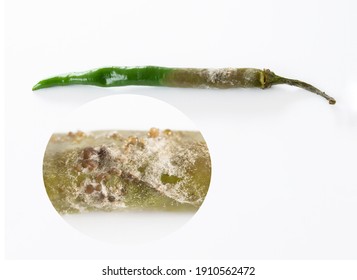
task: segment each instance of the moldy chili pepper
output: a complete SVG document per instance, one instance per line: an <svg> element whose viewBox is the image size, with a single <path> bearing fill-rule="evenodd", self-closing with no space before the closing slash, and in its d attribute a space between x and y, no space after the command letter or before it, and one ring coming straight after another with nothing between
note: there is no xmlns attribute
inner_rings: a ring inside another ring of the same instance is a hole
<svg viewBox="0 0 357 280"><path fill-rule="evenodd" d="M152 128L148 131L116 130L102 131L59 133L53 134L48 144L43 161L43 178L48 196L56 210L62 214L78 213L95 211L146 210L169 211L197 211L205 199L209 187L211 175L211 162L208 148L201 134L197 131L160 130L156 128Z"/></svg>
<svg viewBox="0 0 357 280"><path fill-rule="evenodd" d="M315 87L305 82L293 79L284 78L275 74L271 71L267 69L262 70L253 68L224 68L218 69L196 68L173 68L150 66L145 67L109 67L96 69L84 72L72 73L53 77L41 81L34 86L33 90L57 86L78 85L90 85L104 87L111 87L135 85L146 86L158 86L188 88L216 88L220 89L237 88L258 88L265 89L278 84L286 84L298 87L314 93L323 97L328 100L329 104L335 104L336 100Z"/></svg>

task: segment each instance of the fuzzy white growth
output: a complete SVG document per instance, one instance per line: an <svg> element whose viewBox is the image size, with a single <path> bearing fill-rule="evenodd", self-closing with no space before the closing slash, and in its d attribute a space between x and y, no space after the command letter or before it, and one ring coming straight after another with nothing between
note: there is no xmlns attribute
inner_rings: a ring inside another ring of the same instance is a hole
<svg viewBox="0 0 357 280"><path fill-rule="evenodd" d="M110 71L110 76L106 78L106 85L111 85L115 83L116 82L120 81L124 81L128 79L129 78L125 75L116 73L117 72L113 71L111 73Z"/></svg>
<svg viewBox="0 0 357 280"><path fill-rule="evenodd" d="M222 84L234 85L234 80L233 82L231 78L230 80L231 74L235 72L235 69L233 68L222 68L220 69L207 69L203 71L203 75L207 75L208 80L210 83L217 84L224 83Z"/></svg>

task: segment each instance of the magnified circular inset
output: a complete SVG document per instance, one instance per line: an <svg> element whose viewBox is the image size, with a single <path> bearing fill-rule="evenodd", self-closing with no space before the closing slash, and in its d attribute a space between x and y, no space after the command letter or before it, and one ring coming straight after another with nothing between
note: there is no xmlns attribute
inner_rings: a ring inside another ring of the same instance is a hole
<svg viewBox="0 0 357 280"><path fill-rule="evenodd" d="M57 132L53 132L46 149L43 164L43 177L47 194L55 209L73 226L88 235L111 242L123 242L156 239L175 230L184 224L201 206L208 191L211 175L211 163L208 148L201 134L186 116L173 107L161 101L152 98L140 96L121 95L102 98L91 102L83 106L65 120Z"/></svg>

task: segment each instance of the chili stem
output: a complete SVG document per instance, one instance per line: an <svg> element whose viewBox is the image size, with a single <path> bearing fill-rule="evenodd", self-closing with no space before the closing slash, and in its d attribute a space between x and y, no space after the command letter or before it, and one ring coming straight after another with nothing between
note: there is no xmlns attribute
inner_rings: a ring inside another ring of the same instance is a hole
<svg viewBox="0 0 357 280"><path fill-rule="evenodd" d="M285 78L283 77L279 77L280 82L281 84L285 84L301 88L308 91L312 92L326 99L329 103L329 104L334 105L336 102L336 100L332 97L328 95L312 85L302 81L298 80Z"/></svg>

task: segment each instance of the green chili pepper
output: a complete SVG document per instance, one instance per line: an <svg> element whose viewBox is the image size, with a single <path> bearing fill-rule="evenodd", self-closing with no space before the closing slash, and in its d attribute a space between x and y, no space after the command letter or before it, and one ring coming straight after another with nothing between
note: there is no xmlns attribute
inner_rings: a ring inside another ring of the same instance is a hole
<svg viewBox="0 0 357 280"><path fill-rule="evenodd" d="M328 100L330 104L335 104L336 100L315 87L307 83L298 80L285 78L274 74L273 72L267 69L262 70L253 68L226 68L216 69L194 68L171 68L151 66L145 67L113 67L101 68L84 72L72 73L53 77L41 81L34 86L33 90L57 86L78 85L90 85L104 87L110 87L136 85L147 86L159 86L189 88L217 88L221 89L236 88L269 88L274 85L281 84L287 84L292 86L296 86L321 96Z"/></svg>

